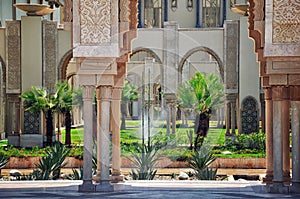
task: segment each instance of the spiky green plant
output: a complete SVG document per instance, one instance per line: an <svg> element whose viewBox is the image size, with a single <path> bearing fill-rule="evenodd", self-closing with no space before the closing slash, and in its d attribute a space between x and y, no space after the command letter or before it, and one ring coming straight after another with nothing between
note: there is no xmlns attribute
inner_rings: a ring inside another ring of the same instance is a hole
<svg viewBox="0 0 300 199"><path fill-rule="evenodd" d="M148 145L141 145L137 147L137 152L133 154L133 159L130 159L135 166L137 167L136 169L132 169L132 178L135 180L153 180L157 171L155 168L155 165L159 159L157 155L158 150L155 146L151 145L147 146Z"/></svg>
<svg viewBox="0 0 300 199"><path fill-rule="evenodd" d="M72 180L82 180L83 178L83 169L84 168L80 167L79 170L75 169L76 168L72 168L72 174L70 174L66 175L67 179Z"/></svg>
<svg viewBox="0 0 300 199"><path fill-rule="evenodd" d="M209 168L212 163L216 160L216 158L211 152L208 147L202 145L200 149L195 151L188 160L188 167L193 169L194 171L194 175L197 179L202 180L215 180L216 178L217 169Z"/></svg>
<svg viewBox="0 0 300 199"><path fill-rule="evenodd" d="M8 157L1 153L0 154L0 177L1 175L1 169L8 163L9 159Z"/></svg>
<svg viewBox="0 0 300 199"><path fill-rule="evenodd" d="M49 148L46 149L46 153L47 155L41 158L39 162L34 165L38 168L34 171L36 179L40 180L44 180L55 179L59 178L60 173L60 169L66 164L65 160L68 155L70 151L71 150L67 148L59 142L55 142L53 146Z"/></svg>

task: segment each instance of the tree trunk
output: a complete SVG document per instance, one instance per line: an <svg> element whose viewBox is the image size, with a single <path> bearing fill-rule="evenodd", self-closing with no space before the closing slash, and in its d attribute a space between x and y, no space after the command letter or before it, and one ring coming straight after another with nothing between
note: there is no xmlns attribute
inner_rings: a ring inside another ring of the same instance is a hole
<svg viewBox="0 0 300 199"><path fill-rule="evenodd" d="M67 110L65 114L65 127L66 133L65 140L65 144L70 146L71 144L71 114L69 110Z"/></svg>
<svg viewBox="0 0 300 199"><path fill-rule="evenodd" d="M209 112L203 112L205 113L198 114L196 115L195 122L194 132L199 135L202 136L206 137L207 135L207 133L209 129L209 120L210 116Z"/></svg>
<svg viewBox="0 0 300 199"><path fill-rule="evenodd" d="M46 136L47 138L46 142L46 146L52 146L53 128L54 130L53 123L53 115L52 110L48 110L46 114Z"/></svg>

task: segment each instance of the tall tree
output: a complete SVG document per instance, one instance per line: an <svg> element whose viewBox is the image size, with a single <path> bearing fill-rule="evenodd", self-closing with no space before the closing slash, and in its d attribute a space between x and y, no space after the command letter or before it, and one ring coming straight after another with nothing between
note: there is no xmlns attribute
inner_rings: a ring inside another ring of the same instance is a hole
<svg viewBox="0 0 300 199"><path fill-rule="evenodd" d="M126 80L124 86L124 87L122 91L121 110L122 118L121 125L121 129L124 130L126 129L126 125L125 123L126 117L128 113L128 110L129 102L138 98L138 90L136 86L130 83Z"/></svg>
<svg viewBox="0 0 300 199"><path fill-rule="evenodd" d="M64 114L65 118L65 130L66 134L65 139L65 144L67 145L71 145L71 123L72 125L71 118L71 112L73 107L74 99L73 101L74 95L74 94L71 88L66 81L61 83L57 83L56 85L57 93L58 104L57 109L58 107L58 112Z"/></svg>

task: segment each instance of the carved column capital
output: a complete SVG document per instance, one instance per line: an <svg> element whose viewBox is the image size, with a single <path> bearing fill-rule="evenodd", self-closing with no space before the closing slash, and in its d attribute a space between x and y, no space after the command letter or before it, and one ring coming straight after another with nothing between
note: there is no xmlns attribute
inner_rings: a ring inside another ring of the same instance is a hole
<svg viewBox="0 0 300 199"><path fill-rule="evenodd" d="M272 100L272 91L271 87L267 87L265 88L264 89L264 99L267 100Z"/></svg>
<svg viewBox="0 0 300 199"><path fill-rule="evenodd" d="M112 86L104 85L100 85L102 86L97 87L97 100L104 101L110 101L112 98Z"/></svg>
<svg viewBox="0 0 300 199"><path fill-rule="evenodd" d="M293 101L300 101L300 86L290 86L290 99Z"/></svg>
<svg viewBox="0 0 300 199"><path fill-rule="evenodd" d="M82 87L82 95L83 101L88 100L92 100L94 96L94 91L95 87L92 85L84 85L80 86Z"/></svg>
<svg viewBox="0 0 300 199"><path fill-rule="evenodd" d="M272 99L275 100L289 100L290 98L290 88L286 86L281 85L279 86L272 86Z"/></svg>
<svg viewBox="0 0 300 199"><path fill-rule="evenodd" d="M112 90L112 98L111 96L112 100L121 100L122 94L122 89L124 88L120 87L114 87Z"/></svg>

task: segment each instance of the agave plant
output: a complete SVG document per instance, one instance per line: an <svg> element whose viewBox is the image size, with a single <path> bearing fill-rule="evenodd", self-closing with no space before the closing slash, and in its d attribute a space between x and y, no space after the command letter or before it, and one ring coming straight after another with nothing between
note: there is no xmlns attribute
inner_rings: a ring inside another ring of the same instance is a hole
<svg viewBox="0 0 300 199"><path fill-rule="evenodd" d="M81 167L80 166L79 171L77 169L73 168L72 169L72 174L70 174L66 175L67 179L72 180L82 180L83 178L83 168Z"/></svg>
<svg viewBox="0 0 300 199"><path fill-rule="evenodd" d="M8 163L9 159L9 158L4 155L5 154L0 153L0 176L1 174L1 169Z"/></svg>
<svg viewBox="0 0 300 199"><path fill-rule="evenodd" d="M158 149L154 146L150 145L139 145L137 149L137 152L133 154L133 159L130 159L132 162L137 168L138 169L132 169L132 178L135 180L153 180L157 171L155 168L155 165L159 159L158 155L157 154Z"/></svg>
<svg viewBox="0 0 300 199"><path fill-rule="evenodd" d="M67 148L59 142L55 142L53 146L47 149L46 152L47 156L41 158L39 162L34 165L38 168L38 169L34 171L34 172L36 179L43 180L55 179L59 178L60 174L60 169L65 166L66 163L65 160L68 155L70 151L71 150Z"/></svg>
<svg viewBox="0 0 300 199"><path fill-rule="evenodd" d="M188 167L192 168L194 171L194 175L197 179L202 180L214 180L216 179L217 169L209 168L212 163L216 160L216 158L211 152L208 148L202 145L201 149L200 150L196 150L191 156L188 161Z"/></svg>

